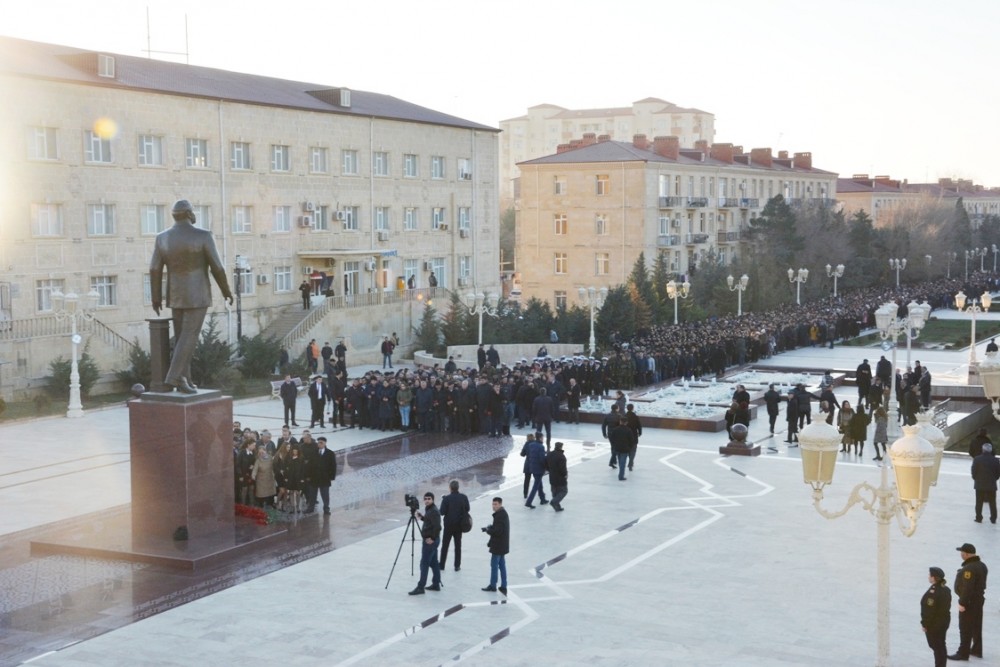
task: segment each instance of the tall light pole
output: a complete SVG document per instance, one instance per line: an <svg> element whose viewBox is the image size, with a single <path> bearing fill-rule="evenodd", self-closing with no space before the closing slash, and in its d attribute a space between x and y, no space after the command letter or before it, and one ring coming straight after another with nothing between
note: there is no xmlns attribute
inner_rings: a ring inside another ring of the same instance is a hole
<svg viewBox="0 0 1000 667"><path fill-rule="evenodd" d="M54 291L51 295L54 307L54 315L58 321L71 321L71 331L72 353L69 402L66 417L71 418L77 418L85 416L82 407L80 378L78 360L78 346L82 342L82 338L78 331L78 322L93 320L93 312L99 300L99 294L93 288L82 300L75 292L63 294L60 290Z"/></svg>
<svg viewBox="0 0 1000 667"><path fill-rule="evenodd" d="M738 282L735 281L733 276L729 275L727 278L727 284L730 291L737 291L738 295L738 317L742 315L742 293L746 290L749 278L745 273L740 278Z"/></svg>
<svg viewBox="0 0 1000 667"><path fill-rule="evenodd" d="M968 282L968 265L969 261L974 255L974 251L965 250L965 281Z"/></svg>
<svg viewBox="0 0 1000 667"><path fill-rule="evenodd" d="M674 324L678 325L678 298L683 299L688 298L690 290L690 283L686 280L680 284L676 283L673 279L666 284L667 296L673 300L674 306Z"/></svg>
<svg viewBox="0 0 1000 667"><path fill-rule="evenodd" d="M590 334L589 343L591 356L595 355L596 351L595 322L595 313L603 304L609 291L606 286L599 289L591 286L589 287L580 287L578 291L581 302L589 307L590 319Z"/></svg>
<svg viewBox="0 0 1000 667"><path fill-rule="evenodd" d="M1000 250L996 244L992 244L993 260L993 272L996 273L997 269L997 255Z"/></svg>
<svg viewBox="0 0 1000 667"><path fill-rule="evenodd" d="M808 269L800 268L797 273L793 269L789 268L788 271L789 282L796 283L796 299L797 305L800 305L800 291L801 285L807 281L809 272Z"/></svg>
<svg viewBox="0 0 1000 667"><path fill-rule="evenodd" d="M828 263L825 268L828 277L833 277L834 285L833 295L835 299L837 296L837 280L844 275L845 268L843 264L838 264L835 269Z"/></svg>
<svg viewBox="0 0 1000 667"><path fill-rule="evenodd" d="M906 258L899 259L893 258L889 258L889 265L891 270L895 270L896 274L896 287L898 288L900 285L900 271L905 270L907 262Z"/></svg>
<svg viewBox="0 0 1000 667"><path fill-rule="evenodd" d="M237 344L238 356L242 356L242 309L241 300L244 287L243 286L244 272L249 269L249 262L248 258L237 254L235 258L234 275L235 303L236 307L237 322Z"/></svg>
<svg viewBox="0 0 1000 667"><path fill-rule="evenodd" d="M928 306L919 306L913 303L907 306L907 317L897 317L898 305L894 302L887 302L875 311L876 326L882 339L886 341L891 340L892 354L892 361L891 382L888 408L891 416L895 412L898 418L899 405L896 399L895 382L897 362L896 357L896 338L903 333L910 339L918 337L926 322L926 318L930 311ZM899 436L898 420L890 418L887 434L891 440Z"/></svg>
<svg viewBox="0 0 1000 667"><path fill-rule="evenodd" d="M980 271L984 273L984 260L986 255L990 251L986 247L982 247L984 248L979 249L978 253L980 260Z"/></svg>
<svg viewBox="0 0 1000 667"><path fill-rule="evenodd" d="M947 278L950 279L950 267L952 262L957 259L957 252L951 251L953 252L947 252L945 253L947 261Z"/></svg>
<svg viewBox="0 0 1000 667"><path fill-rule="evenodd" d="M961 290L955 297L955 303L958 310L971 313L971 340L969 360L969 375L975 375L977 371L976 346L976 317L978 313L983 313L988 312L991 306L991 297L988 291L984 291L981 296L980 301L981 306L976 304L974 299L966 307L967 297Z"/></svg>
<svg viewBox="0 0 1000 667"><path fill-rule="evenodd" d="M888 476L889 466L881 465L881 480L878 488L864 481L853 488L845 505L840 511L830 512L822 508L823 488L832 482L841 436L833 426L818 420L803 429L799 434L804 482L811 485L814 508L822 517L832 520L844 515L854 506L859 504L877 520L877 667L888 667L890 654L890 540L889 527L894 518L903 536L909 537L914 534L929 496L929 487L936 482L936 467L941 463L936 448L924 435L926 425L904 426L904 437L894 441L889 450L895 482L890 485Z"/></svg>
<svg viewBox="0 0 1000 667"><path fill-rule="evenodd" d="M481 345L483 342L483 315L487 314L491 316L496 316L499 306L489 307L488 302L497 302L498 298L496 294L492 293L485 295L480 292L469 292L466 296L466 304L471 315L478 315L478 336L477 343Z"/></svg>

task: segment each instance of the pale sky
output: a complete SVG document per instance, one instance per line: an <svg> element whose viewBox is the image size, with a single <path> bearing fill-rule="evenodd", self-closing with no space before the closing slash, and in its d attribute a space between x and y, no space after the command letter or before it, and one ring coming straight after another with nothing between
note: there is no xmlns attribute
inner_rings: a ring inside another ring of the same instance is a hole
<svg viewBox="0 0 1000 667"><path fill-rule="evenodd" d="M1000 60L1000 1L988 0L835 0L821 3L808 0L432 0L300 1L142 0L18 0L4 3L2 35L143 57L147 48L147 7L151 50L184 52L186 15L191 64L382 93L494 127L542 102L575 109L624 106L651 96L715 114L717 142L813 153L813 165L846 176L856 173L884 174L918 183L953 176L1000 188L1000 87L995 78Z"/></svg>

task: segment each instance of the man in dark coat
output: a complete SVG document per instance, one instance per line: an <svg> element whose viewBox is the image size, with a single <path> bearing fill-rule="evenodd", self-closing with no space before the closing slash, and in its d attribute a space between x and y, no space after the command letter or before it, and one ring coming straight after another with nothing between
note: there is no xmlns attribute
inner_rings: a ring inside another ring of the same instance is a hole
<svg viewBox="0 0 1000 667"><path fill-rule="evenodd" d="M299 426L295 421L296 405L298 390L290 375L286 374L284 381L279 390L279 394L283 404L284 419L283 423L286 425Z"/></svg>
<svg viewBox="0 0 1000 667"><path fill-rule="evenodd" d="M983 445L988 443L992 446L992 442L988 434L988 430L985 428L980 428L976 436L974 436L969 446L969 453L970 457L974 458L980 455L983 451ZM992 452L995 457L997 452Z"/></svg>
<svg viewBox="0 0 1000 667"><path fill-rule="evenodd" d="M434 494L428 491L423 496L425 508L424 513L416 512L416 517L422 520L421 534L422 540L422 550L420 564L420 578L416 587L408 595L423 595L425 590L440 591L442 586L437 551L440 540L441 530L441 518L437 508L434 504ZM432 586L426 586L429 568L432 573Z"/></svg>
<svg viewBox="0 0 1000 667"><path fill-rule="evenodd" d="M315 452L311 453L306 461L307 470L306 477L306 494L307 506L306 513L312 513L317 503L317 491L322 499L324 507L324 515L331 515L329 491L332 481L336 478L337 470L336 456L332 451L326 448L327 438L320 436L317 440Z"/></svg>
<svg viewBox="0 0 1000 667"><path fill-rule="evenodd" d="M862 363L857 366L855 377L858 393L858 402L863 402L867 401L872 382L872 369L866 358ZM880 360L879 367L882 364ZM884 356L881 358L884 360Z"/></svg>
<svg viewBox="0 0 1000 667"><path fill-rule="evenodd" d="M963 564L956 574L955 583L955 593L958 599L960 638L960 645L955 654L948 656L950 660L967 661L971 655L982 658L982 618L988 569L978 556L974 545L966 543L956 549L960 554Z"/></svg>
<svg viewBox="0 0 1000 667"><path fill-rule="evenodd" d="M470 513L470 504L467 496L459 492L460 485L458 480L452 480L449 484L450 493L442 498L440 512L443 522L443 536L440 557L440 566L443 570L446 566L449 545L452 538L454 538L455 548L454 571L460 571L462 556L462 527L465 517Z"/></svg>
<svg viewBox="0 0 1000 667"><path fill-rule="evenodd" d="M947 660L946 636L950 623L951 592L946 585L943 569L936 567L930 567L928 579L931 585L921 600L921 625L925 633L928 645L932 649L935 660L935 667L945 667Z"/></svg>
<svg viewBox="0 0 1000 667"><path fill-rule="evenodd" d="M637 450L637 445L642 433L642 425L638 415L634 412L635 407L633 403L628 403L626 409L626 424L633 434L635 442L630 450L628 460L628 469L633 471L634 462Z"/></svg>
<svg viewBox="0 0 1000 667"><path fill-rule="evenodd" d="M882 355L876 365L875 374L876 377L880 378L884 387L892 387L892 363L883 355Z"/></svg>
<svg viewBox="0 0 1000 667"><path fill-rule="evenodd" d="M311 419L310 428L314 428L318 420L320 428L324 427L324 411L328 398L329 390L323 379L323 375L315 374L313 378L308 390L308 394L311 404Z"/></svg>
<svg viewBox="0 0 1000 667"><path fill-rule="evenodd" d="M498 368L500 364L500 360L499 353L492 344L486 352L487 360L494 368Z"/></svg>
<svg viewBox="0 0 1000 667"><path fill-rule="evenodd" d="M788 429L786 442L791 446L795 447L798 444L792 444L798 442L798 422L799 420L798 409L799 404L793 391L790 391L787 396L786 418Z"/></svg>
<svg viewBox="0 0 1000 667"><path fill-rule="evenodd" d="M551 492L551 505L556 512L560 512L564 509L560 503L568 493L568 474L566 458L563 449L563 443L558 441L554 445L554 449L547 454L547 465L549 473Z"/></svg>
<svg viewBox="0 0 1000 667"><path fill-rule="evenodd" d="M480 343L477 350L477 362L478 368L481 372L485 366L487 362L487 354L482 343Z"/></svg>
<svg viewBox="0 0 1000 667"><path fill-rule="evenodd" d="M510 534L510 527L508 514L503 507L503 500L499 496L492 499L493 515L493 523L489 526L483 527L482 531L489 535L488 548L491 554L491 573L489 585L481 590L489 592L494 592L498 591L507 596L507 575L505 557L509 552ZM497 587L498 579L499 572L499 588Z"/></svg>
<svg viewBox="0 0 1000 667"><path fill-rule="evenodd" d="M544 429L546 439L545 442L545 449L548 450L551 442L551 429L552 421L555 415L555 409L552 397L548 396L546 387L543 387L538 390L538 395L533 401L531 411L532 415L531 419L536 429L540 431Z"/></svg>
<svg viewBox="0 0 1000 667"><path fill-rule="evenodd" d="M621 481L626 481L625 470L629 454L636 443L635 434L628 428L625 417L620 417L617 425L610 429L608 437L613 452L617 458L619 473L618 479Z"/></svg>
<svg viewBox="0 0 1000 667"><path fill-rule="evenodd" d="M975 503L975 521L980 524L983 518L982 509L984 502L989 505L991 523L995 524L997 520L997 508L996 499L997 481L1000 477L1000 461L993 454L991 443L983 443L982 448L982 453L974 458L971 468L971 475L974 481L976 499Z"/></svg>
<svg viewBox="0 0 1000 667"><path fill-rule="evenodd" d="M298 289L300 291L304 310L309 310L312 291L309 281L304 278Z"/></svg>
<svg viewBox="0 0 1000 667"><path fill-rule="evenodd" d="M527 441L526 462L526 466L533 479L533 484L524 505L529 508L534 508L533 501L537 492L542 505L549 503L544 494L543 478L546 472L546 451L540 441L536 439Z"/></svg>
<svg viewBox="0 0 1000 667"><path fill-rule="evenodd" d="M780 393L775 388L775 384L770 384L768 390L764 395L764 399L769 419L769 424L770 432L773 436L776 421L779 414L779 405L782 400Z"/></svg>

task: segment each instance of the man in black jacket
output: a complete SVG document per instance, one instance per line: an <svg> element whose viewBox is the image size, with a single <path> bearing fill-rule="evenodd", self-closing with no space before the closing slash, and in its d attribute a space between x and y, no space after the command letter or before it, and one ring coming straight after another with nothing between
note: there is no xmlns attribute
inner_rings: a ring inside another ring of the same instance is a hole
<svg viewBox="0 0 1000 667"><path fill-rule="evenodd" d="M296 403L298 394L298 390L290 375L286 373L284 381L279 390L279 394L283 404L284 414L284 419L283 423L286 425L299 426L295 421Z"/></svg>
<svg viewBox="0 0 1000 667"><path fill-rule="evenodd" d="M459 492L459 480L453 480L449 483L450 493L443 497L440 511L443 521L443 537L440 555L440 566L443 570L446 566L448 550L451 539L454 538L455 546L455 572L460 571L462 551L462 527L465 517L470 513L470 504L467 496Z"/></svg>
<svg viewBox="0 0 1000 667"><path fill-rule="evenodd" d="M988 569L978 556L974 545L966 543L956 549L960 554L963 564L956 574L954 591L958 599L959 623L961 643L955 654L948 656L950 660L967 661L970 655L982 658L982 617Z"/></svg>
<svg viewBox="0 0 1000 667"><path fill-rule="evenodd" d="M536 429L541 432L544 428L545 436L545 445L547 451L549 449L551 441L551 430L552 422L555 416L555 408L553 398L547 395L547 389L543 387L539 389L539 394L534 400L532 406L532 421Z"/></svg>
<svg viewBox="0 0 1000 667"><path fill-rule="evenodd" d="M781 395L775 388L775 384L770 384L768 390L764 395L764 399L768 415L770 432L773 436L776 421L779 414L779 405L782 399Z"/></svg>
<svg viewBox="0 0 1000 667"><path fill-rule="evenodd" d="M425 507L425 513L416 512L416 517L422 520L421 534L422 538L422 549L420 565L420 578L416 587L408 595L423 595L425 590L440 591L442 586L437 551L440 540L441 530L441 517L437 508L434 504L434 494L428 491L424 495L423 499ZM432 586L426 586L428 568L432 573Z"/></svg>
<svg viewBox="0 0 1000 667"><path fill-rule="evenodd" d="M975 497L975 521L980 524L983 518L982 509L984 503L988 504L990 511L990 520L994 525L997 521L997 506L996 501L997 481L1000 477L1000 461L993 455L992 444L987 442L981 445L982 453L975 457L971 466L971 476L974 481Z"/></svg>
<svg viewBox="0 0 1000 667"><path fill-rule="evenodd" d="M635 436L632 431L628 426L624 417L620 417L618 425L611 429L609 433L609 440L612 450L617 457L619 472L618 480L622 481L626 481L625 470L629 454L636 441Z"/></svg>
<svg viewBox="0 0 1000 667"><path fill-rule="evenodd" d="M491 503L494 511L492 525L481 528L483 532L489 534L488 548L491 554L491 573L489 585L481 590L488 592L498 591L507 596L507 575L505 557L509 550L510 527L508 514L503 507L503 501L501 497L495 497ZM497 587L498 579L499 572L499 588Z"/></svg>
<svg viewBox="0 0 1000 667"><path fill-rule="evenodd" d="M314 428L318 420L320 428L324 427L324 412L329 393L329 389L323 380L323 376L319 374L315 374L312 378L312 382L308 390L308 394L311 404L311 419L310 428Z"/></svg>
<svg viewBox="0 0 1000 667"><path fill-rule="evenodd" d="M552 499L551 500L551 505L556 512L560 512L564 509L561 505L561 502L568 493L568 474L566 458L563 449L563 443L558 441L554 445L554 449L547 454L547 465L549 473Z"/></svg>
<svg viewBox="0 0 1000 667"><path fill-rule="evenodd" d="M317 440L316 451L306 457L307 472L306 477L307 513L313 513L317 500L317 491L322 499L324 507L323 515L331 515L329 490L332 482L336 477L337 472L336 455L330 450L326 448L327 441L326 437L320 436Z"/></svg>

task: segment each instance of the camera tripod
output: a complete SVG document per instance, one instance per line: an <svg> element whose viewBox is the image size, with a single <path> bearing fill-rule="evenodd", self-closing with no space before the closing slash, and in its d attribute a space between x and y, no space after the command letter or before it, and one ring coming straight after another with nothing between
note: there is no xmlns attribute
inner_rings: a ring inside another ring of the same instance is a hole
<svg viewBox="0 0 1000 667"><path fill-rule="evenodd" d="M387 581L385 588L387 590L404 544L407 538L407 530L410 534L411 548L411 577L414 573L415 546L416 540L415 530L417 521L415 510L411 510L409 520L407 525L404 529L404 534L402 538Z"/></svg>

